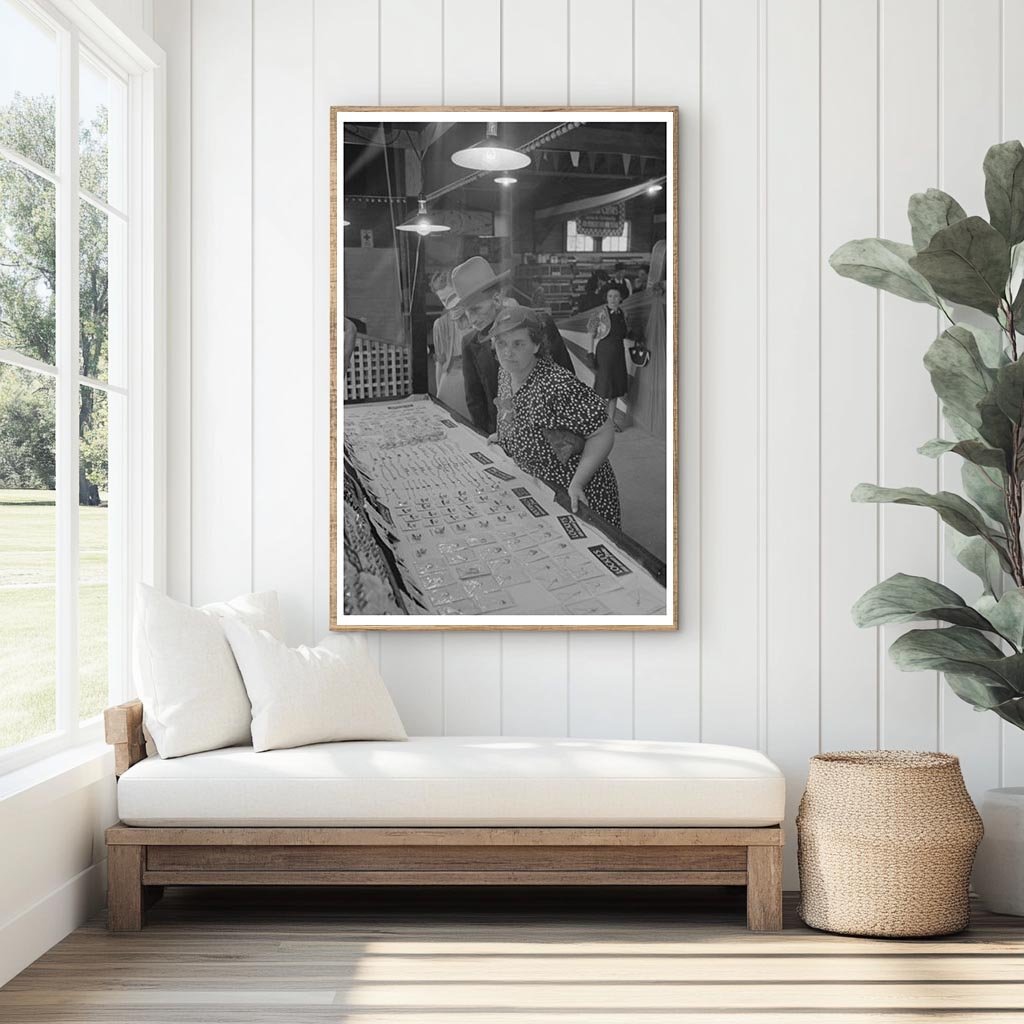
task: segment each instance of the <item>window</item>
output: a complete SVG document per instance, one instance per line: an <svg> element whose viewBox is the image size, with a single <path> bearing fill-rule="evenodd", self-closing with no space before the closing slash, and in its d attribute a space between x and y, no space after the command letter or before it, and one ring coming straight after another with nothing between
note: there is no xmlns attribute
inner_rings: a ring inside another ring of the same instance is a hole
<svg viewBox="0 0 1024 1024"><path fill-rule="evenodd" d="M574 220L568 220L566 226L566 252L590 252L595 251L595 241L593 236L577 234L577 222Z"/></svg>
<svg viewBox="0 0 1024 1024"><path fill-rule="evenodd" d="M600 237L600 246L597 246L595 236L581 234L577 234L577 221L569 219L566 223L566 252L628 252L630 240L630 221L624 221L622 234L617 236L606 236Z"/></svg>
<svg viewBox="0 0 1024 1024"><path fill-rule="evenodd" d="M629 252L630 230L630 221L625 221L623 225L623 231L621 235L617 236L606 236L602 238L601 252Z"/></svg>
<svg viewBox="0 0 1024 1024"><path fill-rule="evenodd" d="M144 492L144 441L154 434L152 383L155 304L144 283L157 269L153 213L140 202L154 184L154 127L153 56L103 36L100 28L86 20L80 27L39 0L0 0L0 36L4 41L4 60L0 64L0 770L7 770L98 735L101 710L128 695L128 622L131 580L153 561L142 540L152 548L153 487ZM129 466L128 451L137 452L138 465ZM129 530L135 509L144 510Z"/></svg>

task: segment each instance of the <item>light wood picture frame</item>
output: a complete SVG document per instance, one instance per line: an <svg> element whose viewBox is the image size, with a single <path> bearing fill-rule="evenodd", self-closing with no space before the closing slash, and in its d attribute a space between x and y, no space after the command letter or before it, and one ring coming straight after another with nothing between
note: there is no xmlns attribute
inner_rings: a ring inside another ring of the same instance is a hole
<svg viewBox="0 0 1024 1024"><path fill-rule="evenodd" d="M330 629L673 630L678 628L679 434L678 107L352 107L330 109Z"/></svg>

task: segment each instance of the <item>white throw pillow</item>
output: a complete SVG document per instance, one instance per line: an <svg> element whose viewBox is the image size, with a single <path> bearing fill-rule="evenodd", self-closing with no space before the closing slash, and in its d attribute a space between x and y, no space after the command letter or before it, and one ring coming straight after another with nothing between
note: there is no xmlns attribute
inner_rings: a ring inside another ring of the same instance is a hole
<svg viewBox="0 0 1024 1024"><path fill-rule="evenodd" d="M407 735L385 685L361 637L354 637L345 649L329 651L322 647L290 649L267 631L255 629L238 620L224 621L224 630L239 665L252 708L252 742L254 750L262 751L335 741L370 740L406 740Z"/></svg>
<svg viewBox="0 0 1024 1024"><path fill-rule="evenodd" d="M277 596L274 592L252 594L195 609L176 601L147 585L138 585L134 622L134 654L136 687L144 707L144 722L161 757L170 758L202 751L251 743L251 708L239 670L221 624L230 620L245 621L278 637L281 633Z"/></svg>

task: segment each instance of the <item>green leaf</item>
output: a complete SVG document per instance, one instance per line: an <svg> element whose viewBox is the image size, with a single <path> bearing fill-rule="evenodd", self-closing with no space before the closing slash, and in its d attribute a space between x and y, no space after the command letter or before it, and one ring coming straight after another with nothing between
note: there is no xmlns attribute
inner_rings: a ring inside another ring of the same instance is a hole
<svg viewBox="0 0 1024 1024"><path fill-rule="evenodd" d="M991 595L1001 588L1003 572L999 556L990 544L978 536L967 538L951 530L947 535L948 542L955 558L962 566L979 578L985 594Z"/></svg>
<svg viewBox="0 0 1024 1024"><path fill-rule="evenodd" d="M991 710L1015 724L1021 723L1003 712L1002 708L1013 709L1021 698L1007 687L1000 687L985 676L975 676L949 672L945 672L944 677L954 694L967 703L972 705L977 711Z"/></svg>
<svg viewBox="0 0 1024 1024"><path fill-rule="evenodd" d="M1006 530L1005 496L1005 479L1001 471L969 463L965 463L961 468L961 475L966 494L988 517Z"/></svg>
<svg viewBox="0 0 1024 1024"><path fill-rule="evenodd" d="M926 278L937 294L952 302L970 306L993 316L1003 298L1010 262L1009 247L1005 238L982 218L974 216L965 219L937 232L926 249L909 259L910 266Z"/></svg>
<svg viewBox="0 0 1024 1024"><path fill-rule="evenodd" d="M873 586L853 605L852 613L855 624L861 628L915 620L939 620L963 626L992 631L991 625L982 614L966 605L964 599L947 587L922 577L897 574Z"/></svg>
<svg viewBox="0 0 1024 1024"><path fill-rule="evenodd" d="M994 145L987 151L983 164L986 181L985 188L985 197L991 224L1005 239L1012 246L1024 240L1024 148L1020 141L1015 140Z"/></svg>
<svg viewBox="0 0 1024 1024"><path fill-rule="evenodd" d="M1018 288L1012 302L1011 308L1011 312L1014 322L1014 329L1016 334L1017 324L1024 324L1024 281ZM1005 326L1002 320L1000 320L1001 325Z"/></svg>
<svg viewBox="0 0 1024 1024"><path fill-rule="evenodd" d="M956 438L961 441L970 440L980 440L981 436L979 430L954 412L948 406L942 405L942 414L945 421Z"/></svg>
<svg viewBox="0 0 1024 1024"><path fill-rule="evenodd" d="M994 713L1019 729L1024 730L1024 697L1018 696L991 708ZM947 673L946 678L949 682L951 678Z"/></svg>
<svg viewBox="0 0 1024 1024"><path fill-rule="evenodd" d="M1010 273L1005 292L1007 298L1011 303L1011 313L1015 323L1024 322L1024 243L1018 243L1010 248L1011 262ZM1008 326L1004 319L998 318L1000 322L1000 326L1005 330Z"/></svg>
<svg viewBox="0 0 1024 1024"><path fill-rule="evenodd" d="M934 390L946 407L975 427L980 427L982 422L978 405L989 393L996 379L995 372L986 365L971 329L965 325L957 324L943 331L931 344L924 357L924 364L929 372Z"/></svg>
<svg viewBox="0 0 1024 1024"><path fill-rule="evenodd" d="M1006 296L1010 298L1019 293L1021 286L1024 282L1024 243L1018 243L1010 247L1010 273L1005 290Z"/></svg>
<svg viewBox="0 0 1024 1024"><path fill-rule="evenodd" d="M944 491L930 494L918 488L888 488L862 482L855 488L851 496L853 501L860 502L905 504L934 509L949 526L965 536L981 536L998 552L1005 569L1009 570L1011 564L1005 548L1005 537L988 525L980 511L957 494Z"/></svg>
<svg viewBox="0 0 1024 1024"><path fill-rule="evenodd" d="M1024 589L1016 588L1007 591L997 600L993 595L985 595L976 602L976 610L994 626L998 633L1020 651L1024 646Z"/></svg>
<svg viewBox="0 0 1024 1024"><path fill-rule="evenodd" d="M1010 363L1012 358L1006 350L1002 333L974 324L959 323L955 326L963 327L972 334L985 364L989 369L996 370Z"/></svg>
<svg viewBox="0 0 1024 1024"><path fill-rule="evenodd" d="M1006 467L1006 457L1004 452L998 449L992 448L980 441L972 439L964 440L946 440L937 438L927 442L917 449L919 453L933 459L951 452L978 466L985 466L1003 471Z"/></svg>
<svg viewBox="0 0 1024 1024"><path fill-rule="evenodd" d="M912 301L926 303L941 308L941 304L933 288L921 274L910 266L908 261L915 253L913 247L883 239L871 238L850 241L839 247L830 257L829 263L837 273Z"/></svg>
<svg viewBox="0 0 1024 1024"><path fill-rule="evenodd" d="M919 251L927 247L936 232L958 221L966 218L967 214L957 201L946 193L937 189L929 189L924 193L916 193L911 196L908 207L908 216L911 225L914 248Z"/></svg>
<svg viewBox="0 0 1024 1024"><path fill-rule="evenodd" d="M968 677L982 685L970 702L987 709L1021 695L1024 681L1024 655L1007 656L977 630L959 626L930 630L912 630L897 639L888 650L894 663L903 671L924 671L935 670Z"/></svg>
<svg viewBox="0 0 1024 1024"><path fill-rule="evenodd" d="M997 448L1006 453L1007 465L1012 465L1016 456L1013 437L1013 425L1001 409L994 395L989 393L978 403L978 412L981 418L980 434L983 440L991 447Z"/></svg>
<svg viewBox="0 0 1024 1024"><path fill-rule="evenodd" d="M1024 417L1024 360L1019 360L999 369L996 373L993 395L1001 411L1011 420L1015 423L1020 423Z"/></svg>

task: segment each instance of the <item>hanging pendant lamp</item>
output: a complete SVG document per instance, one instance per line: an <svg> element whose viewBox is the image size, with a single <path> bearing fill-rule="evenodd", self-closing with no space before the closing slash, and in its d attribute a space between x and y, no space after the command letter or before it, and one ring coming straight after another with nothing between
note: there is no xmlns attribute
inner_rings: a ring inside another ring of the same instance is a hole
<svg viewBox="0 0 1024 1024"><path fill-rule="evenodd" d="M484 139L473 146L454 152L451 157L452 163L465 168L487 171L505 171L518 169L530 165L531 159L529 155L516 150L509 149L501 145L497 135L497 122L488 122Z"/></svg>
<svg viewBox="0 0 1024 1024"><path fill-rule="evenodd" d="M422 236L449 231L451 227L447 225L434 223L430 220L426 207L426 200L421 194L418 200L418 211L416 215L402 224L396 226L396 230L417 233Z"/></svg>

